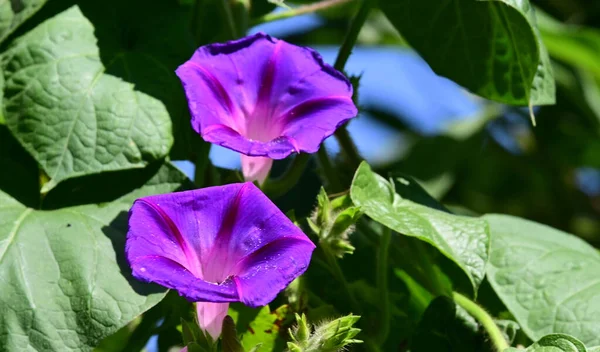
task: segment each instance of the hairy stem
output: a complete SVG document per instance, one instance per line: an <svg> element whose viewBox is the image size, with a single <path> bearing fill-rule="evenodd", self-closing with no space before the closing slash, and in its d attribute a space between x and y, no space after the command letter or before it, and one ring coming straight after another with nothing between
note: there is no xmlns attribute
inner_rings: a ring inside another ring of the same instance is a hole
<svg viewBox="0 0 600 352"><path fill-rule="evenodd" d="M289 18L294 17L299 15L311 13L335 7L349 2L354 0L326 0L312 4L297 7L286 11L274 13L270 13L263 16L251 22L252 26L260 24Z"/></svg>
<svg viewBox="0 0 600 352"><path fill-rule="evenodd" d="M453 295L454 301L463 308L481 324L488 334L492 343L497 351L501 352L510 347L503 334L490 315L481 307L466 297L454 291Z"/></svg>

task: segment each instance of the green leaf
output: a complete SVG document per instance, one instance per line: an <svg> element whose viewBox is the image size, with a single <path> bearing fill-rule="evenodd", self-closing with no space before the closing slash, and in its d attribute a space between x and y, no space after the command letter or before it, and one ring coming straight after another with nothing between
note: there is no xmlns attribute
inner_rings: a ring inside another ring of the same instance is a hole
<svg viewBox="0 0 600 352"><path fill-rule="evenodd" d="M436 73L449 78L480 96L504 103L520 105L536 105L553 104L555 100L555 88L553 74L548 55L539 35L533 10L528 0L447 0L441 1L426 0L422 1L381 1L379 6L402 35L423 57Z"/></svg>
<svg viewBox="0 0 600 352"><path fill-rule="evenodd" d="M412 340L411 351L418 352L427 352L434 351L438 352L449 351L482 351L484 346L482 337L478 333L478 326L476 321L466 312L455 304L453 300L447 297L441 296L431 302L424 314Z"/></svg>
<svg viewBox="0 0 600 352"><path fill-rule="evenodd" d="M237 331L241 334L241 343L245 350L249 350L260 344L262 345L256 349L261 352L274 351L279 351L285 345L284 341L280 335L281 328L291 317L288 306L284 305L273 311L270 310L269 306L265 306L259 309L255 309L240 305L234 305L229 309L229 314L236 322Z"/></svg>
<svg viewBox="0 0 600 352"><path fill-rule="evenodd" d="M45 4L47 0L20 0L16 1L12 0L10 1L4 1L0 2L0 42L4 41L16 28L35 13Z"/></svg>
<svg viewBox="0 0 600 352"><path fill-rule="evenodd" d="M567 333L577 338L587 345L600 345L600 280L598 274L600 270L600 253L579 238L549 227L519 218L502 215L486 215L485 218L490 225L492 237L490 259L487 270L488 279L492 287L520 325L524 332L534 341L548 334L555 333Z"/></svg>
<svg viewBox="0 0 600 352"><path fill-rule="evenodd" d="M110 203L78 206L51 211L41 211L26 207L0 190L0 301L0 345L11 351L51 350L55 351L88 350L97 345L103 338L112 334L161 300L165 294L165 288L140 282L131 277L129 267L124 257L124 244L127 227L127 212L134 200L140 196L175 191L185 180L185 176L172 166L166 165L144 186Z"/></svg>
<svg viewBox="0 0 600 352"><path fill-rule="evenodd" d="M231 316L227 315L223 321L223 328L221 338L221 344L223 352L244 352L245 350L242 346L238 338L234 322Z"/></svg>
<svg viewBox="0 0 600 352"><path fill-rule="evenodd" d="M526 349L526 350L511 348L504 351L509 352L515 352L519 351L534 352L586 352L590 351L578 340L572 336L561 334L552 334L544 337Z"/></svg>
<svg viewBox="0 0 600 352"><path fill-rule="evenodd" d="M448 258L458 265L467 276L475 293L485 274L485 268L488 257L489 237L489 230L484 220L453 215L421 205L400 197L394 190L394 186L378 175L373 172L368 164L363 162L355 174L350 193L352 200L363 212L376 221L403 235L415 237L432 245Z"/></svg>
<svg viewBox="0 0 600 352"><path fill-rule="evenodd" d="M143 93L134 90L132 85L104 73L105 69L100 60L92 25L81 13L77 6L72 8L44 22L25 35L15 40L13 44L2 56L2 65L5 81L3 105L7 124L11 131L25 148L39 163L51 179L42 188L42 193L46 193L61 181L72 177L109 171L143 167L150 162L166 156L173 142L169 115L161 102Z"/></svg>
<svg viewBox="0 0 600 352"><path fill-rule="evenodd" d="M191 32L192 6L182 6L173 1L119 0L81 2L81 10L95 27L101 54L107 72L135 85L136 89L161 101L167 109L172 121L175 140L170 155L173 160L188 160L195 161L203 149L207 149L205 141L191 128L189 110L181 82L174 73L177 67L190 58L196 47Z"/></svg>

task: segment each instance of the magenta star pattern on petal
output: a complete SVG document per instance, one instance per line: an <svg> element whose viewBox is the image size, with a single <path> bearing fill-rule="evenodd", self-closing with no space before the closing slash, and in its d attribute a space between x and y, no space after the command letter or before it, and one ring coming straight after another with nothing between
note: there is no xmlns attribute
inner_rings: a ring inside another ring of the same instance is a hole
<svg viewBox="0 0 600 352"><path fill-rule="evenodd" d="M199 325L215 339L220 335L222 322L230 302L240 301L249 306L255 307L268 304L292 281L306 270L315 246L301 230L296 226L252 183L242 183L147 197L136 200L130 211L129 226L126 243L126 254L135 278L147 282L153 282L178 291L180 295L197 304Z"/></svg>
<svg viewBox="0 0 600 352"><path fill-rule="evenodd" d="M192 126L207 141L242 153L242 169L246 180L263 182L268 175L273 159L282 159L293 153L305 152L312 153L316 152L323 140L333 134L339 126L358 114L352 99L352 85L342 74L324 62L318 53L309 48L296 46L261 33L241 39L221 44L213 44L201 47L195 52L191 59L179 67L176 72L183 83L192 117Z"/></svg>

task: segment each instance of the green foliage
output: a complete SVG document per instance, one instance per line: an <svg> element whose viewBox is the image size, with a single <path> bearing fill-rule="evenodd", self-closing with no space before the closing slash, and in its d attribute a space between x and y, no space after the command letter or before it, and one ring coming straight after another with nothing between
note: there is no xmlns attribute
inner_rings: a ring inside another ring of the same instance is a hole
<svg viewBox="0 0 600 352"><path fill-rule="evenodd" d="M492 242L487 274L490 284L530 338L536 340L550 333L565 333L573 336L590 346L600 344L600 319L598 301L600 294L600 286L597 273L600 272L600 255L598 251L576 237L540 224L514 217L499 215L486 215L485 218L491 226Z"/></svg>
<svg viewBox="0 0 600 352"><path fill-rule="evenodd" d="M165 164L146 185L110 203L85 205L50 211L40 211L25 206L3 192L0 193L0 275L4 279L0 289L2 308L0 318L0 344L10 351L88 349L97 345L101 339L115 332L161 300L165 294L165 288L142 283L132 278L123 253L125 234L127 230L126 213L134 199L145 195L169 192L178 189L185 182L185 176L171 166Z"/></svg>
<svg viewBox="0 0 600 352"><path fill-rule="evenodd" d="M290 323L292 316L287 305L282 306L273 311L267 306L257 309L250 308L239 304L231 307L229 313L237 323L237 330L240 335L241 344L247 352L254 347L258 351L270 352L273 351L280 351L284 345L284 331L283 326Z"/></svg>
<svg viewBox="0 0 600 352"><path fill-rule="evenodd" d="M505 103L519 105L536 105L553 104L555 100L555 89L552 69L547 52L535 26L536 21L533 9L528 1L500 0L475 1L471 0L448 0L442 3L435 1L381 1L380 6L389 19L414 48L420 53L436 72L453 80L483 97Z"/></svg>
<svg viewBox="0 0 600 352"><path fill-rule="evenodd" d="M416 332L412 342L411 350L417 352L423 352L434 351L438 352L449 351L481 351L484 347L484 341L482 336L478 334L478 326L476 321L467 313L450 299L446 297L439 297L432 301L425 312Z"/></svg>
<svg viewBox="0 0 600 352"><path fill-rule="evenodd" d="M18 1L4 1L0 3L0 42L4 41L15 29L35 13L45 4L47 0L20 0Z"/></svg>
<svg viewBox="0 0 600 352"><path fill-rule="evenodd" d="M308 323L305 316L296 314L297 325L290 332L293 341L288 343L288 348L290 352L334 352L342 350L345 346L363 342L354 338L361 330L353 327L360 317L351 315L339 318L335 320L323 323L313 329Z"/></svg>
<svg viewBox="0 0 600 352"><path fill-rule="evenodd" d="M368 164L363 162L356 173L350 193L353 201L368 216L402 235L415 237L432 245L461 268L470 280L472 291L476 291L485 274L485 267L488 259L489 231L486 222L480 219L456 216L427 207L400 197L395 191L394 186L381 177L373 172Z"/></svg>
<svg viewBox="0 0 600 352"><path fill-rule="evenodd" d="M524 350L527 352L581 352L594 351L588 349L578 340L569 335L559 334L551 334L544 337ZM524 351L515 348L506 349L506 352Z"/></svg>
<svg viewBox="0 0 600 352"><path fill-rule="evenodd" d="M2 66L5 82L3 103L7 125L15 136L42 167L50 179L40 190L45 194L63 180L78 176L145 166L150 162L166 156L172 144L171 125L167 111L161 102L133 89L132 85L104 73L105 69L101 63L91 23L74 7L41 24L24 36L17 39L2 55Z"/></svg>
<svg viewBox="0 0 600 352"><path fill-rule="evenodd" d="M330 201L325 189L321 188L320 192L317 198L318 205L314 212L312 217L307 219L309 225L313 232L318 235L320 242L328 247L336 257L342 258L346 254L352 254L355 249L349 241L349 236L354 230L354 226L358 220L361 214L358 208L351 205L350 198L346 195L342 196Z"/></svg>

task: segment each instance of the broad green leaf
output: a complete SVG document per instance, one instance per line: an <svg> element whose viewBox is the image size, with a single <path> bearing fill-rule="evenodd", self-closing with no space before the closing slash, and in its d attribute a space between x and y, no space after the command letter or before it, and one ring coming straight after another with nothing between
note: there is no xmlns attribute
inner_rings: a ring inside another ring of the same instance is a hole
<svg viewBox="0 0 600 352"><path fill-rule="evenodd" d="M516 352L518 351L533 352L591 352L592 350L587 349L582 342L571 336L562 334L552 334L543 337L538 341L524 350L520 349L510 348L504 351L509 352Z"/></svg>
<svg viewBox="0 0 600 352"><path fill-rule="evenodd" d="M487 224L481 219L457 216L421 205L400 197L395 191L393 186L382 177L374 173L368 164L363 162L355 174L350 193L353 202L367 215L376 221L403 235L415 237L430 244L436 248L444 255L458 265L467 276L475 293L485 274L485 268L488 257L489 236Z"/></svg>
<svg viewBox="0 0 600 352"><path fill-rule="evenodd" d="M189 160L196 161L196 157L202 152L204 142L198 134L191 128L189 111L183 88L179 79L174 73L177 67L189 59L196 48L191 32L192 6L179 5L176 1L118 0L106 0L104 1L88 1L80 4L81 11L95 26L102 59L106 66L106 72L135 85L136 89L161 101L168 110L173 126L174 144L170 154L172 160Z"/></svg>
<svg viewBox="0 0 600 352"><path fill-rule="evenodd" d="M456 305L453 300L447 297L441 296L432 301L423 315L415 334L411 340L411 351L417 352L472 351L480 351L484 350L484 340L481 334L478 333L478 323L465 311Z"/></svg>
<svg viewBox="0 0 600 352"><path fill-rule="evenodd" d="M41 211L26 207L0 190L0 345L10 351L87 351L98 344L103 338L115 332L161 300L165 294L165 288L142 283L132 278L124 256L124 242L127 229L127 212L133 200L141 196L174 191L185 181L185 177L174 167L168 165L161 168L155 176L144 186L112 202L98 205L86 205L50 211Z"/></svg>
<svg viewBox="0 0 600 352"><path fill-rule="evenodd" d="M436 73L448 77L466 88L483 97L505 103L519 105L536 105L553 104L555 100L555 88L552 70L547 52L538 33L535 16L528 0L424 0L420 1L380 1L380 7L401 34L423 57Z"/></svg>
<svg viewBox="0 0 600 352"><path fill-rule="evenodd" d="M45 4L47 0L9 0L4 1L0 1L0 42L1 42L16 29L19 25L25 21L41 8Z"/></svg>
<svg viewBox="0 0 600 352"><path fill-rule="evenodd" d="M286 332L281 330L283 325L291 320L291 316L287 305L282 306L273 311L270 310L269 306L265 306L259 309L254 309L240 305L230 307L229 314L236 322L237 331L241 336L241 343L245 350L249 350L260 344L256 351L262 352L279 351L284 344L284 339L279 335Z"/></svg>
<svg viewBox="0 0 600 352"><path fill-rule="evenodd" d="M42 193L46 193L61 181L73 177L100 172L144 167L149 162L166 156L173 141L169 116L163 104L159 101L145 94L134 90L132 85L117 78L104 73L105 69L100 60L93 27L76 6L46 21L15 41L2 56L1 61L5 82L3 102L6 122L11 131L30 154L35 158L51 179L42 189Z"/></svg>
<svg viewBox="0 0 600 352"><path fill-rule="evenodd" d="M490 225L492 240L489 263L487 269L487 277L492 287L506 306L516 319L525 333L534 341L548 334L561 333L572 335L587 345L600 345L600 265L600 255L596 250L577 237L543 225L515 217L502 215L486 215L485 218Z"/></svg>

